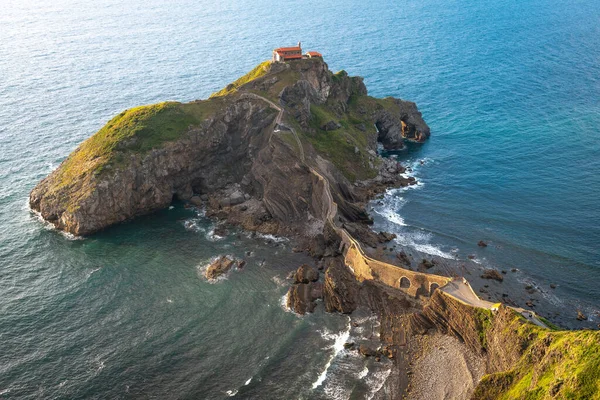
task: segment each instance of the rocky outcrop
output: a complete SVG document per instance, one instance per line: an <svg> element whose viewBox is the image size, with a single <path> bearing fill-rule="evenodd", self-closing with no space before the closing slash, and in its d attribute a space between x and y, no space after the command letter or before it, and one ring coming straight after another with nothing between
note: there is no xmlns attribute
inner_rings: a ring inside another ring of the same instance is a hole
<svg viewBox="0 0 600 400"><path fill-rule="evenodd" d="M494 269L486 269L481 276L482 279L488 279L495 280L499 282L502 282L504 278L500 272Z"/></svg>
<svg viewBox="0 0 600 400"><path fill-rule="evenodd" d="M359 296L360 286L351 272L344 265L340 257L328 260L328 267L325 274L324 283L324 297L325 307L328 312L350 313L357 308L359 301Z"/></svg>
<svg viewBox="0 0 600 400"><path fill-rule="evenodd" d="M350 77L345 73L332 74L322 60L311 59L287 64L264 64L260 77L226 90L224 96L186 104L172 103L130 110L119 115L80 147L55 171L36 186L30 194L30 207L58 228L76 235L88 235L114 224L165 208L176 198L207 207L207 214L255 231L308 238L321 234L324 226L323 185L306 164L318 169L328 179L341 216L351 221L367 219L362 203L364 196L356 191L373 184L352 186L352 175L377 176L376 145L378 137L387 147L396 146L403 140L423 141L428 135L428 129L413 103L390 99L375 99L368 96L362 78ZM318 134L334 128L338 131L355 128L366 139L352 146L362 158L360 163L354 163L350 172L344 170L345 162L335 157L329 158ZM275 131L275 120L296 120L303 129L294 132L303 139L300 150L291 130ZM314 125L319 115L326 115L325 131ZM380 185L395 179L391 177L379 180ZM251 94L258 89L266 98ZM381 128L379 134L372 128L375 123ZM304 153L308 162L301 160Z"/></svg>
<svg viewBox="0 0 600 400"><path fill-rule="evenodd" d="M205 273L206 279L213 280L227 273L233 267L240 264L232 259L226 256L221 256L209 265Z"/></svg>
<svg viewBox="0 0 600 400"><path fill-rule="evenodd" d="M388 108L377 112L375 116L375 122L378 132L378 139L386 149L391 150L403 149L404 145L404 139L408 139L416 142L424 142L430 135L430 130L418 111L415 103L395 99L391 99L391 113Z"/></svg>
<svg viewBox="0 0 600 400"><path fill-rule="evenodd" d="M287 307L299 314L304 314L308 312L313 312L316 306L316 300L323 298L323 283L317 282L319 278L319 271L309 265L303 264L293 274L294 283L287 292Z"/></svg>
<svg viewBox="0 0 600 400"><path fill-rule="evenodd" d="M287 296L287 307L297 313L302 315L308 312L313 312L316 306L316 301L322 297L323 285L318 282L310 282L306 284L294 284L289 290Z"/></svg>
<svg viewBox="0 0 600 400"><path fill-rule="evenodd" d="M306 264L304 264L298 268L294 275L294 283L299 284L307 284L311 282L316 282L319 278L319 271L316 269Z"/></svg>

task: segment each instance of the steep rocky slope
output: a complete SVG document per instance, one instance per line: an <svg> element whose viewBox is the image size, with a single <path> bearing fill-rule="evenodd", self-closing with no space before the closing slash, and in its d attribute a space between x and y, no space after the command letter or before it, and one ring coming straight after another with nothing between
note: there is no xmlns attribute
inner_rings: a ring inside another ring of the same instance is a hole
<svg viewBox="0 0 600 400"><path fill-rule="evenodd" d="M600 399L600 332L587 330L577 331L567 331L544 329L530 323L523 317L510 308L502 307L495 313L467 306L438 291L421 313L415 314L412 321L414 329L433 329L455 336L466 343L470 350L485 357L486 373L472 395L473 399Z"/></svg>
<svg viewBox="0 0 600 400"><path fill-rule="evenodd" d="M590 331L565 332L540 329L505 307L494 313L468 306L438 291L419 300L374 281L358 282L340 256L340 238L328 218L324 200L326 184L337 207L337 223L359 241L373 247L388 237L372 233L364 205L374 194L392 185L409 185L415 182L400 177L402 167L377 155L377 143L388 149L401 149L405 140L426 141L430 132L414 103L391 98L376 99L369 96L361 78L348 76L345 72L331 73L323 61L315 59L282 64L263 63L210 98L185 104L171 102L135 108L121 113L79 147L53 173L32 189L29 205L59 229L78 235L88 235L117 223L167 207L176 198L207 207L207 214L251 230L297 237L301 247L320 260L325 268L322 283L303 273L297 276L287 304L308 313L316 306L314 300L321 297L328 312L353 313L362 306L379 316L382 347L376 354L391 358L399 366L389 384L392 398L401 398L408 386L401 382L418 384L420 376L411 376L405 368L423 348L423 335L450 335L460 342L471 359L481 362L486 373L472 393L473 399L535 399L554 398L587 399L600 398L600 334ZM434 374L446 374L445 365L434 365ZM436 359L432 352L427 359Z"/></svg>
<svg viewBox="0 0 600 400"><path fill-rule="evenodd" d="M378 139L387 148L401 148L404 140L424 141L430 132L413 103L390 98L380 99L369 97L361 78L348 76L345 72L333 74L322 60L310 59L286 64L263 63L248 74L206 100L183 104L173 102L135 108L119 114L97 133L78 147L56 170L33 189L30 196L30 206L58 228L76 235L88 235L114 224L167 207L175 198L205 202L211 214L242 225L248 229L288 235L313 236L322 230L324 217L319 198L319 183L303 161L304 153L311 166L328 178L344 215L351 219L367 219L354 203L366 200L352 189L352 182L377 178L382 162L375 152Z"/></svg>

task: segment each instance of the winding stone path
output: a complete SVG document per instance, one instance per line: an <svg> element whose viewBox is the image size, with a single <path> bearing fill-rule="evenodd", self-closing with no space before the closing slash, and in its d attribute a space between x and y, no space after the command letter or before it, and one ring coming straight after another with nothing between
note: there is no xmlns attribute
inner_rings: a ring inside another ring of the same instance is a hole
<svg viewBox="0 0 600 400"><path fill-rule="evenodd" d="M437 275L417 272L413 271L374 259L366 255L361 246L343 227L338 227L334 220L337 215L337 205L333 199L328 180L316 170L306 163L303 146L295 130L291 127L285 126L293 135L298 145L301 160L319 180L323 184L325 208L327 212L326 219L342 239L342 249L347 266L351 268L357 279L362 280L370 279L379 281L387 285L407 292L412 295L416 296L419 290L425 289L427 295L431 295L434 289L440 290L447 295L460 302L469 306L490 310L494 308L495 303L480 299L465 278L454 279ZM253 93L245 92L242 96L264 101L278 111L273 130L275 133L282 124L284 112L283 108L268 99ZM533 311L508 306L539 327L548 328ZM402 278L407 278L410 283L408 288L401 287Z"/></svg>

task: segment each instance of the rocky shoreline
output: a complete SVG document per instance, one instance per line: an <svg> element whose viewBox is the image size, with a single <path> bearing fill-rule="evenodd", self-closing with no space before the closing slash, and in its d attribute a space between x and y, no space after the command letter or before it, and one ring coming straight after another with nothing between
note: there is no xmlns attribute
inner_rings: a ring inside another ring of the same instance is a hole
<svg viewBox="0 0 600 400"><path fill-rule="evenodd" d="M376 395L380 398L401 399L419 384L421 398L435 398L451 394L464 398L502 391L504 386L494 384L496 378L509 386L524 376L517 362L530 353L546 354L554 340L549 331L545 337L513 310L504 306L495 311L471 306L429 284L425 274L415 274L415 296L403 291L404 277L386 285L368 265L361 276L348 265L345 252L353 246L363 264L369 259L387 262L386 271L399 271L393 265L412 271L449 276L456 274L444 263L430 258L412 259L409 251L387 247L395 235L372 230L373 221L366 210L370 201L391 187L407 187L417 183L397 161L377 155L377 145L387 150L402 149L405 141L424 142L431 132L413 103L394 98L378 99L369 96L361 77L350 77L343 71L333 74L321 59L309 59L288 63L262 64L241 86L215 94L211 99L189 103L166 103L129 110L118 115L70 155L59 168L37 185L30 194L30 207L57 228L76 235L89 235L110 226L169 206L174 198L205 208L207 216L248 231L290 237L295 243L295 251L304 251L314 258L315 266L303 265L295 272L286 305L301 314L313 311L321 299L326 311L347 314L371 313L377 317L378 331L371 343L346 343L365 356L393 363L393 373ZM443 383L427 378L444 372L444 368L430 363L431 351L441 345L452 349L450 360L458 353L466 355L460 368L464 377L470 377L465 387L454 381L451 390L436 391ZM223 256L207 268L206 278L215 279L241 263ZM481 275L489 287L501 284L507 274L485 270ZM521 333L508 335L507 326ZM509 381L503 372L514 371ZM479 380L484 371L490 378Z"/></svg>

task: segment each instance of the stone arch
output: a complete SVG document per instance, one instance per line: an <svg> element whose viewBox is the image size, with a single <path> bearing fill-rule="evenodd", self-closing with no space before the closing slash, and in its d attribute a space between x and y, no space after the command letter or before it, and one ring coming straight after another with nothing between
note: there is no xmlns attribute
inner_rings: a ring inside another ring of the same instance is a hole
<svg viewBox="0 0 600 400"><path fill-rule="evenodd" d="M405 276L404 276L400 278L399 283L399 287L407 289L410 288L411 284L410 279Z"/></svg>
<svg viewBox="0 0 600 400"><path fill-rule="evenodd" d="M430 285L429 296L431 297L436 289L437 289L441 286L438 283L434 282L433 281Z"/></svg>

